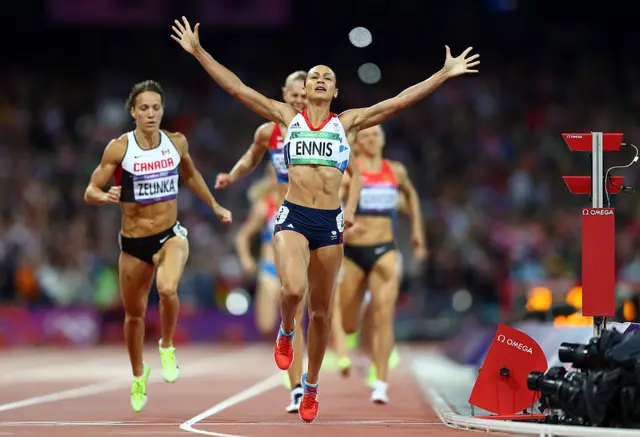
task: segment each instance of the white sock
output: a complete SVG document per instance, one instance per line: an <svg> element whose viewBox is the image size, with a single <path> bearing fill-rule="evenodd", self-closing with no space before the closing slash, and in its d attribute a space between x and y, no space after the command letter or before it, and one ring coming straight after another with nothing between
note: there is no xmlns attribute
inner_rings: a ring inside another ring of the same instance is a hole
<svg viewBox="0 0 640 437"><path fill-rule="evenodd" d="M387 382L382 381L380 380L376 380L373 385L374 389L381 389L386 391L388 386Z"/></svg>
<svg viewBox="0 0 640 437"><path fill-rule="evenodd" d="M162 339L160 339L159 342L159 348L163 350L168 350L173 349L173 345L172 345L169 347L165 348L161 346L162 342Z"/></svg>

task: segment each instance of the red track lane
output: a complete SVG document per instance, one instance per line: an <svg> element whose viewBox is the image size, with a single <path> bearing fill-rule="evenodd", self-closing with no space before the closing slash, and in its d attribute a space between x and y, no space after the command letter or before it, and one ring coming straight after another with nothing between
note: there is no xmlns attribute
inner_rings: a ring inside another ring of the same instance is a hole
<svg viewBox="0 0 640 437"><path fill-rule="evenodd" d="M129 408L127 380L120 386L96 390L77 398L59 400L3 411L1 407L9 402L102 382L102 380L36 383L22 382L0 386L0 437L33 435L57 437L94 436L100 437L138 435L161 436L187 436L196 434L178 428L180 424L277 373L269 348L244 352L232 352L224 359L233 363L235 372L230 372L225 364L213 365L200 376L189 374L186 359L203 356L203 348L183 348L180 352L183 376L177 383L151 382L148 386L149 401L143 413L135 414ZM407 367L402 366L391 373L389 394L392 402L386 406L373 405L369 400L369 391L357 375L346 380L325 370L321 376L319 391L320 413L314 424L303 424L296 414L286 414L284 409L288 401L288 391L280 386L246 399L192 425L195 430L200 430L214 436L222 434L246 437L298 437L302 431L306 437L319 437L334 434L352 437L422 437L426 435L452 437L474 435L469 432L450 429L443 425L433 411L425 402L419 387L414 383ZM215 359L216 349L207 348ZM159 373L159 366L153 366L154 373Z"/></svg>

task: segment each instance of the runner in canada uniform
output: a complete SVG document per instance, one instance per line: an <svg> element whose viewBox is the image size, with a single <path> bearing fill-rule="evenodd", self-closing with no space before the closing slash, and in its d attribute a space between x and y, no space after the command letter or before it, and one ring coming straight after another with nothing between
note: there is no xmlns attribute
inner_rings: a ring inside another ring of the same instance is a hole
<svg viewBox="0 0 640 437"><path fill-rule="evenodd" d="M181 155L166 133L160 130L160 142L158 146L151 149L142 149L137 142L134 130L126 134L127 146L124 156L114 175L114 184L121 187L120 201L124 203L147 205L159 202L175 200L178 194L179 168L181 161ZM143 237L129 237L119 234L119 242L122 251L149 264L153 265L153 257L169 239L176 236L187 237L187 230L177 221L172 226L154 235Z"/></svg>
<svg viewBox="0 0 640 437"><path fill-rule="evenodd" d="M285 137L285 154L289 176L289 184L285 200L275 219L277 231L274 236L274 244L276 263L282 283L281 315L282 321L274 349L274 359L278 367L284 370L290 367L294 358L293 343L296 321L295 316L307 288L310 319L308 331L308 369L301 379L304 392L298 414L304 422L312 422L318 415L318 380L331 329L331 307L333 294L343 257L342 231L353 225L362 179L359 169L349 158L349 147L359 131L382 123L399 111L420 101L450 78L474 71L468 68L478 64L477 55L468 57L471 47L454 59L447 48L444 67L431 77L393 97L370 107L348 110L338 116L330 112L331 101L338 96L337 77L331 68L320 64L308 71L303 91L308 100L306 110L301 113L290 105L270 99L244 84L237 76L219 63L199 44L199 25L192 29L187 19L183 16L181 21L175 20L172 38L197 59L210 76L227 92L257 114L277 123ZM348 199L341 211L340 184L345 172L352 176Z"/></svg>
<svg viewBox="0 0 640 437"><path fill-rule="evenodd" d="M146 81L134 85L125 107L136 122L136 129L110 142L105 149L101 162L95 170L85 192L85 202L92 205L120 204L122 213L122 227L119 237L120 248L119 267L120 288L125 312L124 332L133 374L130 402L133 411L140 412L147 403L146 385L151 368L143 362L144 324L148 297L155 274L160 301L161 326L162 330L159 348L163 378L168 382L176 382L180 373L172 341L177 321L179 306L177 288L189 251L186 229L177 221L177 203L179 171L190 190L208 204L223 223L231 223L231 213L218 205L190 157L186 138L182 134L162 132L160 125L164 108L164 94L158 82ZM106 193L103 189L113 177L114 183Z"/></svg>

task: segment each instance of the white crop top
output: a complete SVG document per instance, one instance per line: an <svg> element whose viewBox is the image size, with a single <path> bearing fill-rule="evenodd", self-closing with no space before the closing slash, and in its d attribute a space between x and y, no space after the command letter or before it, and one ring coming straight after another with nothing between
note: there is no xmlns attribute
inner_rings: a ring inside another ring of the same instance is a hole
<svg viewBox="0 0 640 437"><path fill-rule="evenodd" d="M344 129L337 115L331 112L328 118L317 128L313 129L307 117L307 113L304 109L294 117L289 125L285 139L285 160L287 167L291 165L318 165L334 167L344 172L349 162L350 149Z"/></svg>
<svg viewBox="0 0 640 437"><path fill-rule="evenodd" d="M145 204L171 200L176 198L178 193L179 173L179 167L181 160L181 155L166 133L160 130L160 143L157 147L150 149L142 149L138 144L133 131L127 133L128 143L124 158L116 170L114 177L116 185L122 186L121 197L121 202L133 202Z"/></svg>

